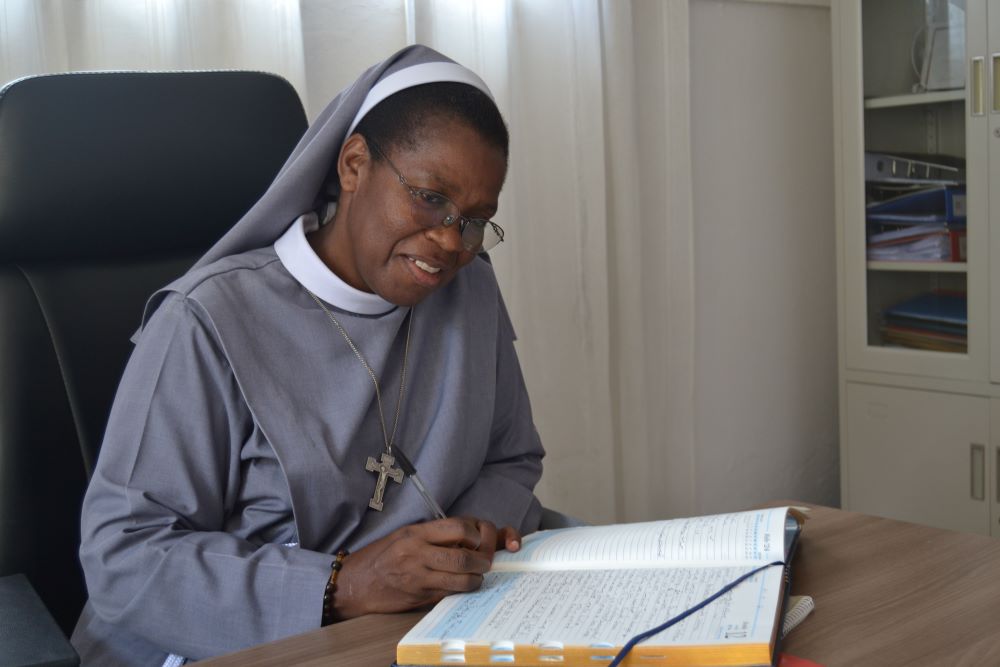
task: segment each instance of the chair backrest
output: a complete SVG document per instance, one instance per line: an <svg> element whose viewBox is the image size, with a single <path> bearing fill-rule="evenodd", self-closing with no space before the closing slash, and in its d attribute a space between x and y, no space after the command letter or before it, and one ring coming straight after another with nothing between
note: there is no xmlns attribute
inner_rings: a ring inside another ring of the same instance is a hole
<svg viewBox="0 0 1000 667"><path fill-rule="evenodd" d="M48 75L17 80L0 91L0 576L23 571L65 631L70 631L86 597L78 559L80 503L96 457L110 407L146 297L181 273L240 217L264 191L306 128L305 112L293 88L278 76L254 72L121 72Z"/></svg>

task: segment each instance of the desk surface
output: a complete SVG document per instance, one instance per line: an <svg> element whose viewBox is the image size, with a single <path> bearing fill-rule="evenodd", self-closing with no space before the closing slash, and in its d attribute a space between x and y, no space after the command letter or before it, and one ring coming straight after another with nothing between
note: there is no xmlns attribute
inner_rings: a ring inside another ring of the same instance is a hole
<svg viewBox="0 0 1000 667"><path fill-rule="evenodd" d="M828 667L870 665L955 666L1000 665L1000 540L927 527L817 506L810 512L793 565L793 594L812 595L817 608L784 642L784 651ZM335 664L341 667L388 666L394 658L396 643L422 615L418 613L367 616L201 663L213 667L314 666Z"/></svg>

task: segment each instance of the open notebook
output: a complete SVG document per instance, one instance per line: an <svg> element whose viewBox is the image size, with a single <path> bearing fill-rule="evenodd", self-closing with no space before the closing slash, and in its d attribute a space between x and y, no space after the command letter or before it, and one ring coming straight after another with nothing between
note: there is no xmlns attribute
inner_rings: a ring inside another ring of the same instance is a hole
<svg viewBox="0 0 1000 667"><path fill-rule="evenodd" d="M607 663L631 637L689 609L750 570L775 561L789 562L800 529L801 517L788 507L676 520L543 531L527 536L519 553L499 552L479 591L446 597L401 640L397 648L398 665L447 665L549 664L595 666ZM768 567L696 613L635 647L625 665L771 665L779 638L781 613L787 595L788 567Z"/></svg>

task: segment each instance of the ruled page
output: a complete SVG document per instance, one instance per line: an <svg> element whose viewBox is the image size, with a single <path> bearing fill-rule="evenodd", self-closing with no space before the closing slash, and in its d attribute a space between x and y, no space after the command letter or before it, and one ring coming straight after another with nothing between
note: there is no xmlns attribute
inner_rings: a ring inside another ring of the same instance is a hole
<svg viewBox="0 0 1000 667"><path fill-rule="evenodd" d="M480 591L446 597L406 635L400 644L434 644L456 639L478 642L508 642L518 645L538 645L556 642L565 646L621 646L634 635L658 625L701 601L752 568L742 567L683 568L598 571L489 572ZM782 588L783 567L776 566L760 572L697 613L644 642L650 645L732 645L744 643L768 643L772 637Z"/></svg>
<svg viewBox="0 0 1000 667"><path fill-rule="evenodd" d="M516 571L572 569L603 569L662 567L669 565L727 566L771 562L784 559L785 523L787 507L654 522L573 528L537 532L524 538L521 550L515 553L503 551L496 554L493 571Z"/></svg>

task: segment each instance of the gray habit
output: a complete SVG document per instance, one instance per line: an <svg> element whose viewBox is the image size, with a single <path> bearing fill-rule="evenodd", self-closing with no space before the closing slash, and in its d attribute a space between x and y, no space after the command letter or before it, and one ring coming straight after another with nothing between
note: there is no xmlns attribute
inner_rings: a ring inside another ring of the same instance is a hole
<svg viewBox="0 0 1000 667"><path fill-rule="evenodd" d="M339 332L282 263L271 244L315 198L299 187L284 188L281 174L266 196L196 268L152 298L112 409L102 449L83 507L81 559L91 595L71 640L87 664L159 665L170 652L198 660L318 627L332 553L342 548L354 551L404 525L432 518L411 482L387 484L383 513L368 509L377 476L364 470L368 456L378 457L384 446L372 381ZM490 265L479 258L414 308L405 393L396 440L415 463L427 488L449 515L471 515L529 532L537 528L541 510L532 490L540 476L542 453L513 345L514 335ZM306 136L282 172L298 185L307 175L295 166L310 165L315 193L333 159L366 86L400 63L446 59L424 47L411 47L371 70L334 102ZM397 308L380 315L360 315L332 308L379 378L390 430L398 393L408 308Z"/></svg>
<svg viewBox="0 0 1000 667"><path fill-rule="evenodd" d="M153 314L125 371L95 474L85 500L81 556L91 597L72 640L83 656L94 664L161 664L168 652L199 659L318 627L332 553L341 547L354 551L406 524L431 518L412 483L388 484L383 513L367 509L377 475L364 471L365 461L383 450L373 383L340 334L270 248L226 258L192 274L186 288L170 294ZM540 476L543 452L534 429L509 324L490 265L478 259L414 309L405 394L397 438L418 469L425 484L449 515L471 515L529 532L537 528L541 509L531 490ZM379 317L336 313L380 378L389 425L396 400L408 309L398 308Z"/></svg>

